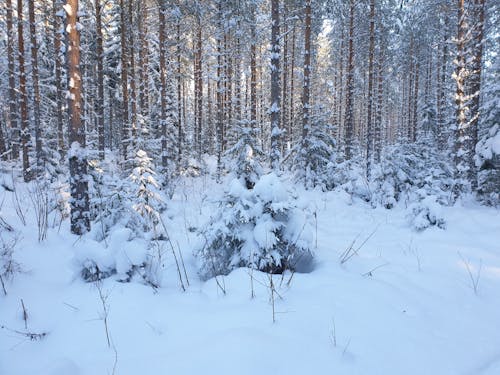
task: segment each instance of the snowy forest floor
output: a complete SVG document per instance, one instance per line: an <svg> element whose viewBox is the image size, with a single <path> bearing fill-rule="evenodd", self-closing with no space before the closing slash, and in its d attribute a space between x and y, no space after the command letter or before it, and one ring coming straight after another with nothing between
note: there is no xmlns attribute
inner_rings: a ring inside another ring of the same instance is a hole
<svg viewBox="0 0 500 375"><path fill-rule="evenodd" d="M290 275L272 277L278 292L275 303L276 323L273 319L268 274L253 272L255 297L251 299L251 278L247 269L240 269L217 281L224 283L227 293L223 295L214 278L203 283L197 276L193 249L198 240L191 228L199 228L214 210L216 204L210 199L223 188L204 178L182 180L163 216L174 244L178 243L184 259L190 284L185 293L181 290L174 260L169 252L165 252L161 286L158 290L139 282L121 283L109 277L100 285L108 310L107 323L113 348L108 348L103 317L103 306L96 285L82 280L75 265L74 254L81 249L104 246L94 241L69 235L69 222L49 229L47 240L38 244L36 225L27 195L20 195L21 206L26 207L27 225L21 224L7 195L4 200L1 216L22 234L13 256L23 270L6 284L8 295L0 297L0 374L10 375L121 374L445 374L495 375L500 373L500 211L466 200L442 209L448 225L445 230L434 227L417 233L408 225L404 203L391 210L372 207L341 192L301 192L316 212L315 268L311 273ZM357 254L343 264L338 259L354 240ZM126 239L117 235L110 239L109 246L141 246L139 241L125 244ZM32 340L16 332L48 333L41 339ZM27 311L27 330L24 322L21 298Z"/></svg>

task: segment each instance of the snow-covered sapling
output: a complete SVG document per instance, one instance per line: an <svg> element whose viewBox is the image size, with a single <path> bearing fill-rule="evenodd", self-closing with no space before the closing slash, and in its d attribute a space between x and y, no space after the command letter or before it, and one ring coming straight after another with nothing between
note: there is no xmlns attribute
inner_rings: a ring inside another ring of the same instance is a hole
<svg viewBox="0 0 500 375"><path fill-rule="evenodd" d="M312 258L312 231L307 217L303 210L298 209L295 199L276 174L272 173L261 176L253 188L248 188L246 182L239 179L233 180L220 203L220 209L202 232L206 242L202 249L197 252L201 262L200 272L203 278L208 278L218 275L225 275L239 267L247 267L269 273L281 273L287 270L295 270L311 262Z"/></svg>

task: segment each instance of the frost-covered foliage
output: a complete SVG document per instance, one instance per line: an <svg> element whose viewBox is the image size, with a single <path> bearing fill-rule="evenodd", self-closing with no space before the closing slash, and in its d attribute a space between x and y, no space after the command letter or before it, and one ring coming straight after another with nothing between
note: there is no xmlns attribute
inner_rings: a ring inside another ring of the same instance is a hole
<svg viewBox="0 0 500 375"><path fill-rule="evenodd" d="M371 198L369 186L365 171L363 160L360 153L355 153L359 156L354 157L350 160L340 160L336 163L331 163L327 174L328 180L328 185L330 189L340 189L345 191L352 197L358 197L368 202Z"/></svg>
<svg viewBox="0 0 500 375"><path fill-rule="evenodd" d="M262 176L251 190L241 179L233 179L224 197L220 203L220 210L201 233L205 238L205 245L196 253L201 261L200 274L204 279L219 275L224 275L239 267L248 267L270 273L281 273L286 270L299 270L312 260L311 244L312 240L312 234L305 211L298 208L296 200L280 179L273 172Z"/></svg>
<svg viewBox="0 0 500 375"><path fill-rule="evenodd" d="M129 217L129 207L131 206L130 187L129 181L122 179L116 163L112 160L108 159L101 163L97 160L90 160L88 169L90 177L89 191L90 193L90 205L92 226L91 232L97 241L102 241L107 237L111 228L118 224L125 226Z"/></svg>
<svg viewBox="0 0 500 375"><path fill-rule="evenodd" d="M373 165L370 181L367 179L365 166L361 154L351 160L338 162L330 174L332 184L335 188L344 190L352 196L359 198L371 203L374 207L379 205L389 209L393 208L398 202L403 202L410 207L409 221L415 229L422 230L429 226L436 225L444 229L444 221L435 205L448 205L453 203L452 189L454 185L453 170L447 155L439 151L431 137L428 137L414 143L406 143L402 142L395 145L386 147L383 151L380 162Z"/></svg>
<svg viewBox="0 0 500 375"><path fill-rule="evenodd" d="M151 160L144 151L138 151L134 160L134 168L127 180L122 177L116 162L111 158L101 162L93 159L89 164L89 173L91 177L91 183L89 187L91 195L91 218L93 222L92 228L93 238L99 241L103 241L115 225L128 227L139 237L153 228L157 221L157 214L164 209L164 203L160 196L160 185L156 182L154 169Z"/></svg>
<svg viewBox="0 0 500 375"><path fill-rule="evenodd" d="M225 155L227 160L226 164L229 166L230 171L234 173L237 178L243 181L248 189L251 189L262 175L263 171L260 160L263 156L263 152L259 144L259 130L256 128L252 128L250 122L243 119L237 131L239 135L239 139L231 148L227 150Z"/></svg>
<svg viewBox="0 0 500 375"><path fill-rule="evenodd" d="M451 189L453 185L453 171L446 155L439 152L433 141L428 138L414 143L400 143L385 149L380 163L374 167L373 176L370 182L371 200L373 204L379 204L387 208L393 208L397 201L412 202L418 202L429 196L435 197L436 201L441 204L452 204Z"/></svg>
<svg viewBox="0 0 500 375"><path fill-rule="evenodd" d="M93 282L113 276L119 281L125 282L129 282L135 279L156 286L158 285L158 260L153 255L151 242L143 238L137 238L131 229L117 226L112 229L107 238L107 247L103 248L99 244L88 241L86 246L77 248L74 262L83 279L88 282Z"/></svg>
<svg viewBox="0 0 500 375"><path fill-rule="evenodd" d="M141 227L146 231L151 230L158 222L159 212L162 208L163 202L159 194L159 185L155 178L156 174L153 169L152 159L148 157L147 152L140 150L136 152L135 163L135 167L129 177L134 187L135 192L133 200L132 209L139 215Z"/></svg>
<svg viewBox="0 0 500 375"><path fill-rule="evenodd" d="M432 226L436 226L442 229L446 229L446 223L442 213L443 208L435 196L427 196L420 201L410 204L410 212L408 215L409 222L414 229L418 231L422 231Z"/></svg>
<svg viewBox="0 0 500 375"><path fill-rule="evenodd" d="M479 180L479 198L486 203L490 205L500 205L500 125L498 122L489 130L485 136L481 139L476 148L476 164L479 168L478 178Z"/></svg>
<svg viewBox="0 0 500 375"><path fill-rule="evenodd" d="M332 188L332 184L329 172L335 167L336 157L335 148L336 142L332 134L334 130L332 125L327 122L327 114L322 107L317 107L310 119L310 126L308 126L308 135L297 147L299 148L296 155L293 165L297 180L301 182L308 190L319 186L324 190L328 190Z"/></svg>
<svg viewBox="0 0 500 375"><path fill-rule="evenodd" d="M116 274L118 279L122 281L130 281L137 276L148 283L157 285L154 269L158 268L158 259L152 255L155 244L160 236L156 229L159 219L159 212L165 207L160 195L159 184L156 182L154 168L151 160L145 151L138 151L134 160L134 167L128 179L122 178L111 158L100 165L97 161L91 161L89 170L92 180L91 186L92 238L104 244L105 250L98 246L98 250L84 249L78 254L76 260L82 276L86 281L96 281Z"/></svg>

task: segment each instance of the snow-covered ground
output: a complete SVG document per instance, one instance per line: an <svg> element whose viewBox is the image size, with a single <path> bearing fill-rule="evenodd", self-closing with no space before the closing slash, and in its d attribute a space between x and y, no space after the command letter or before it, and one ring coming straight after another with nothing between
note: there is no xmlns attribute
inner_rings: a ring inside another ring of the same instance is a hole
<svg viewBox="0 0 500 375"><path fill-rule="evenodd" d="M176 267L170 252L166 251L161 288L156 290L139 282L121 283L109 278L102 283L101 289L108 311L107 320L112 346L108 347L103 316L103 306L96 285L81 280L74 256L83 250L98 251L103 245L91 240L70 235L67 221L50 229L46 241L39 244L29 197L21 196L21 206L26 210L28 222L23 227L12 206L11 193L5 191L1 216L22 234L14 255L24 271L6 284L7 296L0 295L0 373L5 375L150 374L436 374L500 375L500 211L470 202L461 202L453 207L443 208L446 230L433 227L417 233L408 225L407 211L402 204L391 210L372 208L366 203L351 199L342 192L302 192L301 196L309 199L317 220L313 220L316 262L312 273L272 277L277 290L274 323L268 275L253 272L255 298L251 298L251 279L249 269L240 269L217 281L225 285L225 296L214 279L204 282L197 277L193 249L197 242L194 228L199 228L214 210L213 195L222 188L200 178L185 180L178 188L164 218L174 244L182 251L190 284L185 292L181 291ZM118 235L108 245L112 248L127 247L129 253L142 242L125 243L126 239ZM352 242L358 253L342 264L339 259ZM18 332L48 333L42 340L31 340ZM24 322L21 298L27 310L27 330Z"/></svg>

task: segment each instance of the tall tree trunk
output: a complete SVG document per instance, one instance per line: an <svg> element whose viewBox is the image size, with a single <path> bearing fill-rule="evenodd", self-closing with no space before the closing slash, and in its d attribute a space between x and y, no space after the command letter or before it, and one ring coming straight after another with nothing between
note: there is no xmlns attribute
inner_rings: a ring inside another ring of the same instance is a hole
<svg viewBox="0 0 500 375"><path fill-rule="evenodd" d="M23 166L23 174L25 182L32 179L32 173L30 169L29 154L29 146L30 138L28 114L28 99L26 87L25 59L23 25L23 5L22 0L17 0L18 12L18 52L19 74L19 88L20 98L21 120L21 144L23 152L22 162Z"/></svg>
<svg viewBox="0 0 500 375"><path fill-rule="evenodd" d="M354 115L353 94L354 86L353 88L354 74L354 47L353 43L354 35L354 14L355 2L354 0L350 0L350 9L349 32L349 40L348 61L346 83L346 104L345 127L345 156L346 160L350 160L352 158L354 138Z"/></svg>
<svg viewBox="0 0 500 375"><path fill-rule="evenodd" d="M256 37L255 14L255 7L253 7L252 10L251 36L250 59L250 69L251 73L250 84L250 115L251 125L253 128L257 126L257 70L256 61L257 57L256 46Z"/></svg>
<svg viewBox="0 0 500 375"><path fill-rule="evenodd" d="M69 87L69 94L68 105L70 124L69 138L71 146L69 157L70 175L71 205L71 233L81 235L90 230L89 211L89 204L87 172L87 158L85 150L86 143L85 134L85 128L81 118L81 86L80 59L80 34L77 27L78 0L67 0L66 9L67 16L68 50L67 54L68 76L70 82Z"/></svg>
<svg viewBox="0 0 500 375"><path fill-rule="evenodd" d="M481 81L483 50L484 15L485 0L473 0L474 7L473 12L475 26L473 30L472 42L473 44L472 49L473 59L471 77L471 93L472 97L470 105L471 120L470 121L470 137L469 150L470 154L468 159L469 165L469 179L473 191L476 191L478 187L477 172L476 167L474 162L475 148L478 142L478 132L480 113Z"/></svg>
<svg viewBox="0 0 500 375"><path fill-rule="evenodd" d="M203 99L203 92L202 69L202 33L201 14L197 18L196 42L195 55L194 80L195 78L195 123L196 143L197 153L199 158L201 159L202 151L202 144L201 137L202 131Z"/></svg>
<svg viewBox="0 0 500 375"><path fill-rule="evenodd" d="M164 176L164 181L167 181L168 153L167 150L167 99L166 64L165 45L166 39L165 32L166 25L165 14L167 10L166 0L160 0L159 13L159 37L160 81L160 104L161 108L160 115L161 141L161 163Z"/></svg>
<svg viewBox="0 0 500 375"><path fill-rule="evenodd" d="M56 112L57 130L58 150L61 158L64 158L65 149L63 125L63 100L62 77L62 57L61 48L62 44L61 37L61 28L60 17L58 14L60 5L58 0L53 0L52 4L53 6L52 12L53 16L54 41L55 75L56 99Z"/></svg>
<svg viewBox="0 0 500 375"><path fill-rule="evenodd" d="M311 64L311 0L306 0L305 7L305 22L304 45L304 55L303 78L302 107L302 146L308 153L309 145L310 117L310 106Z"/></svg>
<svg viewBox="0 0 500 375"><path fill-rule="evenodd" d="M411 141L412 137L413 121L413 116L412 103L414 87L414 77L415 79L414 70L414 63L413 36L410 41L410 46L409 57L410 61L408 82L407 95L407 126L406 131L407 141Z"/></svg>
<svg viewBox="0 0 500 375"><path fill-rule="evenodd" d="M9 123L11 130L11 135L12 159L19 159L19 148L20 136L17 112L17 105L16 82L15 78L16 74L15 69L14 38L13 16L12 1L10 0L6 0L6 5L7 43L8 72L9 80Z"/></svg>
<svg viewBox="0 0 500 375"><path fill-rule="evenodd" d="M455 149L456 179L458 180L467 178L468 170L467 158L471 157L466 154L470 151L467 146L469 139L468 127L469 123L467 113L467 102L465 90L465 81L468 74L466 64L466 37L467 31L466 14L464 0L458 0L458 33L456 41L457 45L457 55L455 60L456 68L454 77L456 82L456 95L455 93L457 130ZM466 181L458 181L458 185L455 190L455 194L460 192L458 190L464 189L462 185Z"/></svg>
<svg viewBox="0 0 500 375"><path fill-rule="evenodd" d="M223 124L223 76L222 46L223 41L222 35L224 31L222 7L222 0L218 0L218 26L216 40L217 57L216 82L216 119L217 141L217 179L220 179L222 171L222 159L223 145L224 141Z"/></svg>
<svg viewBox="0 0 500 375"><path fill-rule="evenodd" d="M374 142L374 125L372 117L373 100L374 72L374 60L375 38L375 0L370 0L370 30L369 55L368 78L368 99L367 118L366 122L367 130L367 178L370 179L371 175L371 166L373 154Z"/></svg>
<svg viewBox="0 0 500 375"><path fill-rule="evenodd" d="M178 161L179 165L181 164L183 148L183 137L182 106L182 81L181 58L181 38L180 19L178 19L176 26L176 44L177 52L176 50L177 58L177 121L177 127L178 133L177 137L178 151Z"/></svg>
<svg viewBox="0 0 500 375"><path fill-rule="evenodd" d="M294 102L295 98L294 99L295 81L295 53L296 47L295 49L296 39L296 27L294 24L292 31L292 39L291 43L292 45L290 67L290 95L289 106L288 125L287 129L288 141L291 145L294 139L293 136L293 128L295 120Z"/></svg>
<svg viewBox="0 0 500 375"><path fill-rule="evenodd" d="M104 57L103 46L103 39L101 15L101 0L95 0L96 24L96 36L97 72L97 87L96 110L97 121L98 141L99 158L103 160L105 156L104 125L104 74L103 61Z"/></svg>
<svg viewBox="0 0 500 375"><path fill-rule="evenodd" d="M128 20L129 24L128 35L129 51L128 55L129 59L129 76L130 84L129 91L130 95L131 115L130 117L131 121L131 133L132 137L130 142L133 146L137 139L137 99L136 80L135 57L135 52L136 48L135 43L135 37L134 33L136 28L134 23L133 0L128 0Z"/></svg>
<svg viewBox="0 0 500 375"><path fill-rule="evenodd" d="M40 99L39 79L38 62L38 47L36 29L35 10L34 6L35 2L34 0L28 0L29 8L30 37L31 43L31 62L32 80L34 95L33 111L34 115L35 139L36 164L37 166L37 175L41 172L42 166L42 145L41 130Z"/></svg>
<svg viewBox="0 0 500 375"><path fill-rule="evenodd" d="M127 51L128 53L127 44L127 18L124 0L120 0L120 9L121 31L120 39L121 43L121 78L122 100L122 141L121 139L122 147L122 158L125 163L127 160L127 152L129 141L129 108L128 85L128 58Z"/></svg>
<svg viewBox="0 0 500 375"><path fill-rule="evenodd" d="M437 115L438 137L438 144L440 149L442 150L446 147L446 143L445 116L446 96L445 95L446 87L448 52L448 37L447 33L448 27L448 18L446 18L444 29L444 33L443 38L441 49L441 58L440 65L437 89Z"/></svg>
<svg viewBox="0 0 500 375"><path fill-rule="evenodd" d="M285 140L286 138L287 142L283 142L282 147L282 152L285 152L284 148L290 145L289 122L288 117L289 111L288 107L289 103L287 96L288 90L288 73L289 69L288 52L288 6L285 0L285 4L283 5L284 11L284 22L283 39L284 37L283 46L283 60L282 83L282 93L281 122L283 129L286 129Z"/></svg>
<svg viewBox="0 0 500 375"><path fill-rule="evenodd" d="M380 158L382 147L382 112L384 100L383 91L383 86L384 78L383 74L384 58L384 54L382 50L382 46L380 46L380 50L378 56L377 68L378 82L378 95L377 102L376 115L374 125L374 148L375 160L377 163L380 162Z"/></svg>
<svg viewBox="0 0 500 375"><path fill-rule="evenodd" d="M140 84L139 82L139 102L141 117L139 128L139 130L144 127L145 122L149 115L149 92L148 79L149 81L148 71L149 61L148 63L149 44L147 35L148 25L148 7L138 2L139 14L138 18L139 22L138 26L139 30L140 47L139 54Z"/></svg>
<svg viewBox="0 0 500 375"><path fill-rule="evenodd" d="M420 64L416 62L415 67L415 71L414 75L415 79L414 86L414 91L412 95L412 109L413 113L412 115L411 138L411 142L416 142L417 129L418 123L418 107L419 85L419 74Z"/></svg>
<svg viewBox="0 0 500 375"><path fill-rule="evenodd" d="M280 126L280 47L280 17L279 0L271 0L271 13L272 25L271 48L271 59L270 63L271 75L271 99L270 97L271 106L269 110L271 119L271 146L270 155L271 167L273 171L278 172L279 170L280 154L280 135L281 131Z"/></svg>

